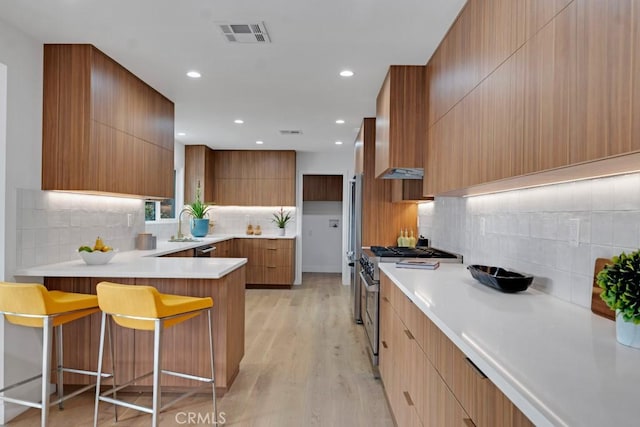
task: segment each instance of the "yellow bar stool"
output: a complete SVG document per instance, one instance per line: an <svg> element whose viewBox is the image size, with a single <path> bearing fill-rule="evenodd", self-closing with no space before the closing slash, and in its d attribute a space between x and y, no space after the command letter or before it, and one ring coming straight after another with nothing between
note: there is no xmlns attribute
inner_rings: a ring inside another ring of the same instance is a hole
<svg viewBox="0 0 640 427"><path fill-rule="evenodd" d="M62 329L63 325L91 314L98 311L98 298L94 295L54 291L48 291L42 284L28 284L0 282L0 311L10 323L27 327L42 328L43 336L42 373L12 384L0 390L0 400L30 407L41 409L41 423L43 427L47 425L49 406L57 404L63 409L62 402L92 388L96 384L89 384L64 397L63 384L63 373L68 372L87 375L96 376L96 372L67 368L63 366L63 336ZM41 402L35 402L4 396L5 392L38 379L42 379ZM52 339L54 328L56 336L57 372L57 399L51 402L49 374L51 370Z"/></svg>
<svg viewBox="0 0 640 427"><path fill-rule="evenodd" d="M105 326L108 322L109 318L121 327L154 332L154 353L153 370L120 385L114 380L113 388L100 394L100 374L98 378L94 415L94 426L97 426L99 401L103 401L152 414L152 426L157 426L159 421L159 413L179 401L196 393L210 383L212 388L214 422L217 422L217 416L211 310L214 302L210 297L203 298L173 295L160 293L152 286L118 284L107 282L102 282L97 285L98 300L102 315L98 368L101 375L104 345ZM211 374L210 378L203 377L162 369L161 355L162 336L165 329L204 313L208 316L208 324ZM115 398L115 393L138 381L153 374L153 388L152 407L138 405ZM192 380L207 383L181 395L161 406L161 373Z"/></svg>

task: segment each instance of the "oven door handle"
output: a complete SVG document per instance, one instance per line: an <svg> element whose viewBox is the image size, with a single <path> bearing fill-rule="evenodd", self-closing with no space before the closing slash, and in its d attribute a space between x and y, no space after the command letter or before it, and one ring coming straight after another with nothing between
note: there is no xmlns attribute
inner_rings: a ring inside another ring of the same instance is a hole
<svg viewBox="0 0 640 427"><path fill-rule="evenodd" d="M379 282L376 282L372 279L364 274L362 270L359 273L360 277L364 284L367 292L378 293L379 291Z"/></svg>

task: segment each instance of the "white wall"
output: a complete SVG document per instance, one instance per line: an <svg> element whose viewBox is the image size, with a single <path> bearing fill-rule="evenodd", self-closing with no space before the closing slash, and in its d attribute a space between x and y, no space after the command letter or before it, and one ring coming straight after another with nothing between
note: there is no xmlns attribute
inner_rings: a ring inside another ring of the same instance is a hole
<svg viewBox="0 0 640 427"><path fill-rule="evenodd" d="M342 273L342 234L343 229L342 216L342 202L317 201L313 202L303 202L302 246L302 272L309 272Z"/></svg>
<svg viewBox="0 0 640 427"><path fill-rule="evenodd" d="M297 176L296 187L297 197L296 195L297 211L296 232L299 237L296 246L296 284L301 283L302 275L302 248L304 236L302 236L302 200L303 174L339 174L344 176L343 185L342 224L348 224L348 204L349 180L354 174L354 152L352 144L346 144L342 146L336 146L335 151L320 153L297 152L296 161ZM342 230L342 247L341 251L342 261L342 283L349 286L350 272L346 258L346 254L348 243L348 231L346 225Z"/></svg>
<svg viewBox="0 0 640 427"><path fill-rule="evenodd" d="M423 204L419 206L420 233L432 239L432 246L464 254L465 264L479 264L500 266L535 275L534 286L543 291L589 309L595 258L609 258L623 251L632 251L640 248L640 173L589 180L466 198L436 198L435 203ZM572 245L576 222L579 222L577 245Z"/></svg>
<svg viewBox="0 0 640 427"><path fill-rule="evenodd" d="M16 207L16 188L40 189L41 171L42 78L42 60L43 52L42 43L27 36L20 31L0 20L0 63L7 65L7 102L6 147L3 156L6 160L6 170L0 182L0 186L4 186L3 217L5 233L1 255L4 260L3 280L14 280L13 273L16 267L16 210L6 207ZM32 346L33 334L19 334L18 328L5 324L4 333L0 338L0 352L4 354L5 359L2 368L5 377L0 379L9 382L29 372L31 367L37 369L39 362L37 347ZM6 405L4 409L0 406L0 422L4 422L16 412L16 405Z"/></svg>
<svg viewBox="0 0 640 427"><path fill-rule="evenodd" d="M6 96L7 92L6 77L6 65L0 63L0 242L5 242L5 213L6 206L5 202L6 168ZM4 383L4 347L3 343L4 333L4 319L0 319L0 388ZM0 245L0 279L4 279L5 275L5 248ZM4 421L4 405L0 405L0 422Z"/></svg>
<svg viewBox="0 0 640 427"><path fill-rule="evenodd" d="M7 68L5 64L0 63L0 242L5 242L5 213L6 205L5 201L6 195L6 127L7 80ZM0 259L0 278L4 278L5 272L5 261L4 252L5 248L2 248ZM1 372L0 377L1 380Z"/></svg>

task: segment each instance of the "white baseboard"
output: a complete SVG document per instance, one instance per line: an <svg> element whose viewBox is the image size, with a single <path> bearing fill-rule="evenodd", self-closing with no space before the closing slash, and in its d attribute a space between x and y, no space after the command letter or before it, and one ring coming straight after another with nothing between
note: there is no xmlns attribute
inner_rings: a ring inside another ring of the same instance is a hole
<svg viewBox="0 0 640 427"><path fill-rule="evenodd" d="M341 273L342 266L340 265L333 266L321 265L303 265L302 270L303 273L308 272L331 273Z"/></svg>

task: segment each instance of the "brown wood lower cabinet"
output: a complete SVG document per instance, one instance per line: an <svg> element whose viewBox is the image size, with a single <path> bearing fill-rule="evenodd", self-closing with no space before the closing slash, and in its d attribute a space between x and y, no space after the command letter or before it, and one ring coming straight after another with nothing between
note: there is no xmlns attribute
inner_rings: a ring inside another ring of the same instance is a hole
<svg viewBox="0 0 640 427"><path fill-rule="evenodd" d="M180 251L174 252L167 254L161 256L163 257L194 257L195 253L195 249L188 249Z"/></svg>
<svg viewBox="0 0 640 427"><path fill-rule="evenodd" d="M229 388L239 371L239 364L244 355L245 271L244 265L220 279L86 278L44 278L47 289L94 294L97 283L104 281L126 284L152 285L162 293L212 298L215 302L212 312L214 343L216 390L222 394ZM202 315L165 330L163 337L162 356L163 368L203 376L210 375L206 317ZM116 327L114 333L117 383L122 383L151 370L153 361L153 333ZM97 366L101 317L97 313L64 326L64 352L65 364L70 367L95 371ZM173 387L194 386L194 382L171 376L163 377L163 386ZM65 384L88 384L89 377L73 374L65 374ZM105 355L104 368L106 372L112 372L108 351ZM136 383L141 386L150 386L151 382L147 379Z"/></svg>
<svg viewBox="0 0 640 427"><path fill-rule="evenodd" d="M379 369L389 403L398 426L485 426L489 427L512 426L529 426L533 425L461 351L420 310L387 276L382 273L381 280Z"/></svg>
<svg viewBox="0 0 640 427"><path fill-rule="evenodd" d="M231 239L222 241L213 244L217 249L211 253L211 257L233 257L234 251L234 239Z"/></svg>
<svg viewBox="0 0 640 427"><path fill-rule="evenodd" d="M240 257L245 257L248 259L247 266L247 285L270 286L285 286L290 287L293 283L294 279L295 239L245 238L235 239L235 254Z"/></svg>

